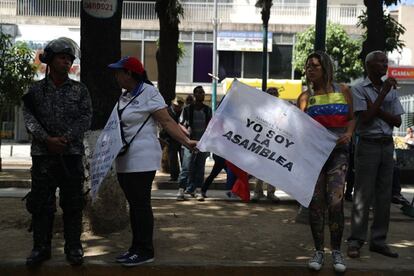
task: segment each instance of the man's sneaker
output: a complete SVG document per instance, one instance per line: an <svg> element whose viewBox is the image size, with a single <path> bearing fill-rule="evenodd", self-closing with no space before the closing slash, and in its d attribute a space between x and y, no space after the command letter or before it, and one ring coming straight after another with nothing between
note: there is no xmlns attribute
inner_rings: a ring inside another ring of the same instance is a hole
<svg viewBox="0 0 414 276"><path fill-rule="evenodd" d="M226 195L228 199L238 199L238 196L234 193L232 191L228 191L224 193L226 194L224 195Z"/></svg>
<svg viewBox="0 0 414 276"><path fill-rule="evenodd" d="M334 270L337 272L341 272L339 273L345 272L346 268L344 260L342 253L338 250L332 250L332 257Z"/></svg>
<svg viewBox="0 0 414 276"><path fill-rule="evenodd" d="M309 260L308 267L313 270L318 271L320 270L324 262L324 251L316 251L314 255L310 261Z"/></svg>
<svg viewBox="0 0 414 276"><path fill-rule="evenodd" d="M133 254L128 251L125 251L127 252L123 253L116 257L116 262L121 263L123 263L128 260L128 258Z"/></svg>
<svg viewBox="0 0 414 276"><path fill-rule="evenodd" d="M137 254L132 254L126 261L121 264L128 267L136 266L147 263L153 262L155 258L151 257L146 257L140 256Z"/></svg>
<svg viewBox="0 0 414 276"><path fill-rule="evenodd" d="M176 200L179 201L184 201L185 199L184 193L184 189L183 188L179 188L177 195L177 196Z"/></svg>
<svg viewBox="0 0 414 276"><path fill-rule="evenodd" d="M275 194L271 193L270 192L267 196L267 199L270 201L274 203L279 203L280 201L280 200Z"/></svg>
<svg viewBox="0 0 414 276"><path fill-rule="evenodd" d="M262 193L261 193L254 192L253 195L250 200L253 203L255 203L259 201L263 196L264 198L264 194Z"/></svg>
<svg viewBox="0 0 414 276"><path fill-rule="evenodd" d="M201 202L205 201L206 196L204 195L206 194L202 193L200 194L196 194L196 199Z"/></svg>
<svg viewBox="0 0 414 276"><path fill-rule="evenodd" d="M395 204L400 204L404 206L406 206L410 205L410 202L400 194L392 196L392 200L391 202Z"/></svg>

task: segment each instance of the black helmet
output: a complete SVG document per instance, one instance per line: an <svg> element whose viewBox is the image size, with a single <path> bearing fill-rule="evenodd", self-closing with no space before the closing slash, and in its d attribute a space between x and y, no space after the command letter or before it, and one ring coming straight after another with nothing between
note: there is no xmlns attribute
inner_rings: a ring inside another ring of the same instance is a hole
<svg viewBox="0 0 414 276"><path fill-rule="evenodd" d="M70 55L72 58L72 62L74 61L76 57L80 57L80 50L78 45L72 39L65 37L60 37L60 38L52 40L46 45L44 49L43 54L40 54L39 58L41 62L48 64L51 62L55 54L64 53Z"/></svg>

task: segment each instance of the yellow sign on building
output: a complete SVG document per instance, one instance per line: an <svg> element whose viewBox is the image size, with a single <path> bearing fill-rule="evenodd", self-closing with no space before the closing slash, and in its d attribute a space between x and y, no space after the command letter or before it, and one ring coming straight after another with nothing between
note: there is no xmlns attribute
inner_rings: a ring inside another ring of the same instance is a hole
<svg viewBox="0 0 414 276"><path fill-rule="evenodd" d="M302 84L301 80L289 80L267 79L267 88L274 87L278 88L279 94L279 98L292 101L296 101L296 100L302 91ZM253 78L240 78L239 81L243 83L256 88L261 89L262 85L262 80ZM232 78L227 78L222 81L223 85L224 93L227 93L234 79Z"/></svg>

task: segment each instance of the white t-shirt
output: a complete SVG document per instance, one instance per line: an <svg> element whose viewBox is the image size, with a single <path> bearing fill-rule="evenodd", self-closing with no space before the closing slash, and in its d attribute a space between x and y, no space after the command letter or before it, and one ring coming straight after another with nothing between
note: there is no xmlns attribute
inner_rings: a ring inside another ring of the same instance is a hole
<svg viewBox="0 0 414 276"><path fill-rule="evenodd" d="M140 172L157 170L160 168L162 151L157 135L157 125L152 115L144 126L136 136L125 154L116 158L116 171L119 173ZM121 95L119 103L120 110L127 105L122 113L121 118L126 142L129 142L150 114L156 111L167 107L163 98L157 89L153 86L144 83L142 88L143 92L139 95L128 105L132 98L128 95Z"/></svg>

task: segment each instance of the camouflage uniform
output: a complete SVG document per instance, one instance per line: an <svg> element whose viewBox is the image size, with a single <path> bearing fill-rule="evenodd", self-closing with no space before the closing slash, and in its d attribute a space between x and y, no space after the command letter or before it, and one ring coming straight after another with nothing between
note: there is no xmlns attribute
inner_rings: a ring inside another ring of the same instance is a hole
<svg viewBox="0 0 414 276"><path fill-rule="evenodd" d="M55 195L57 186L60 190L60 205L63 211L65 246L65 252L68 248L81 247L80 240L82 220L82 210L84 206L83 193L83 184L84 176L82 158L84 153L83 138L84 132L90 128L92 113L91 100L86 86L68 78L58 89L48 77L33 84L24 97L24 103L23 112L26 128L33 136L31 151L33 165L31 170L32 182L32 188L27 200L27 209L32 215L33 234L34 248L50 248L54 216L56 209L56 200ZM64 136L69 142L62 154L52 154L48 152L46 140L48 136L55 137Z"/></svg>

